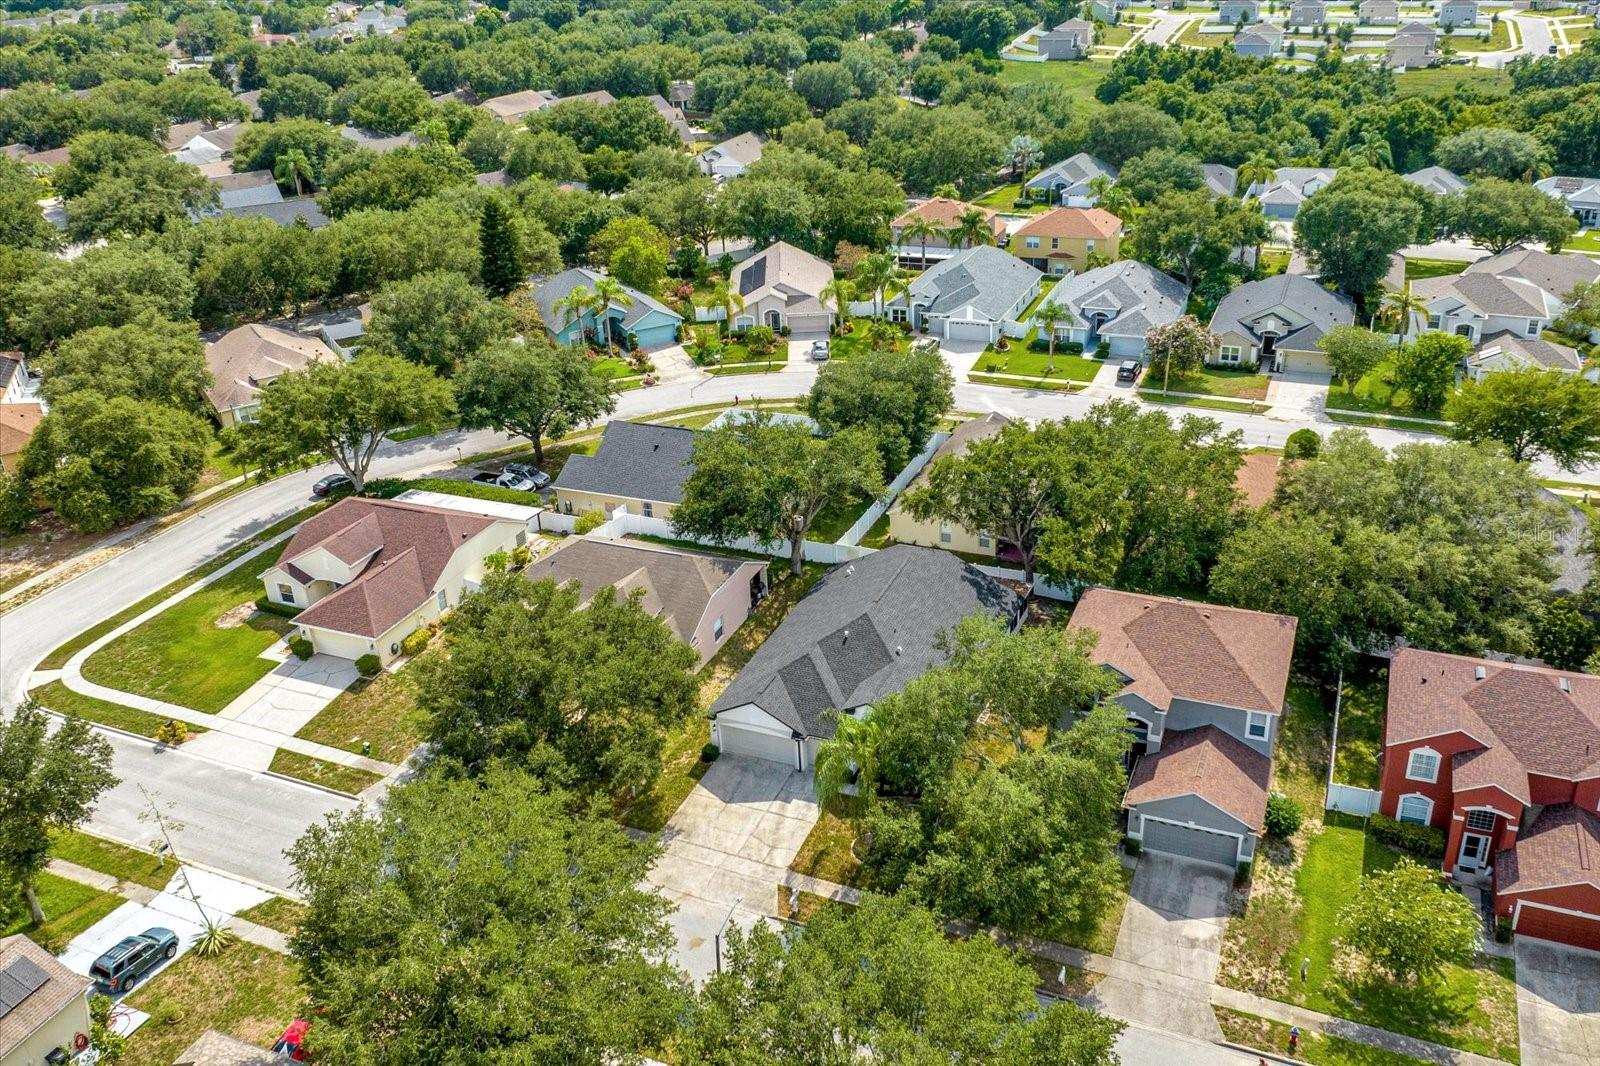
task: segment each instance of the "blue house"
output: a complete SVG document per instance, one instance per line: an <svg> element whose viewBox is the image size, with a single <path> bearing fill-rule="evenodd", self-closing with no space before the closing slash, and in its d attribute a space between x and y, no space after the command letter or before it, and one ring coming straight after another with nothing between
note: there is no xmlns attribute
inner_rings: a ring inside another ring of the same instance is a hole
<svg viewBox="0 0 1600 1066"><path fill-rule="evenodd" d="M631 287L623 286L631 306L614 305L607 310L611 334L619 345L627 346L629 334L635 337L639 347L649 349L671 345L676 342L682 316L659 301ZM569 318L555 308L575 288L582 287L592 291L602 275L586 268L573 268L554 276L538 286L535 292L535 300L552 338L559 344L580 344L585 336L603 337L606 332L594 310L585 311L580 318Z"/></svg>

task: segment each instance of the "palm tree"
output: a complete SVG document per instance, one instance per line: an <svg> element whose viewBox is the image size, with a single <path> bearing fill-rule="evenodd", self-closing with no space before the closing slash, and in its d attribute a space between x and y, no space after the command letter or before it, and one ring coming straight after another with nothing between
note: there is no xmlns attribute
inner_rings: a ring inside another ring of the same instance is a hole
<svg viewBox="0 0 1600 1066"><path fill-rule="evenodd" d="M1419 295L1413 292L1408 281L1403 289L1389 292L1384 296L1379 314L1374 316L1374 324L1380 315L1385 322L1394 324L1396 333L1404 334L1409 331L1410 321L1412 313L1427 316L1427 302Z"/></svg>
<svg viewBox="0 0 1600 1066"><path fill-rule="evenodd" d="M1044 302L1034 314L1035 321L1046 331L1048 342L1048 356L1046 376L1053 373L1056 342L1056 327L1060 322L1069 318L1069 312L1052 298Z"/></svg>
<svg viewBox="0 0 1600 1066"><path fill-rule="evenodd" d="M1088 185L1096 204L1105 197L1114 184L1114 179L1104 174L1098 174L1093 178L1089 180Z"/></svg>
<svg viewBox="0 0 1600 1066"><path fill-rule="evenodd" d="M1034 137L1024 134L1018 134L1010 140L1007 151L1007 157L1012 168L1012 180L1020 183L1028 171L1038 166L1043 157L1042 144Z"/></svg>
<svg viewBox="0 0 1600 1066"><path fill-rule="evenodd" d="M1393 158L1392 149L1386 137L1374 130L1368 130L1362 134L1359 144L1358 154L1366 164L1373 167L1387 170L1393 168Z"/></svg>
<svg viewBox="0 0 1600 1066"><path fill-rule="evenodd" d="M855 274L855 282L873 295L875 318L881 318L884 304L893 297L889 290L903 278L903 272L897 267L893 258L888 253L874 253L866 256L858 263Z"/></svg>
<svg viewBox="0 0 1600 1066"><path fill-rule="evenodd" d="M561 324L563 329L575 320L580 324L579 339L582 340L582 317L598 306L596 296L588 287L580 285L574 287L565 295L554 302L552 309L561 316Z"/></svg>
<svg viewBox="0 0 1600 1066"><path fill-rule="evenodd" d="M927 250L929 239L942 235L945 231L941 226L927 218L919 215L915 215L901 227L899 238L902 243L908 240L919 241L921 254L919 262L922 268L926 269L928 265Z"/></svg>
<svg viewBox="0 0 1600 1066"><path fill-rule="evenodd" d="M594 288L594 304L597 309L597 316L602 320L605 333L605 340L608 347L613 346L614 342L612 324L609 318L609 310L614 306L629 308L633 306L633 299L619 282L609 276L601 276L596 280Z"/></svg>
<svg viewBox="0 0 1600 1066"><path fill-rule="evenodd" d="M859 793L865 796L874 786L877 770L877 749L882 737L882 730L871 718L859 719L849 714L839 714L834 737L822 745L817 753L815 772L818 807L826 808L842 791L854 770Z"/></svg>
<svg viewBox="0 0 1600 1066"><path fill-rule="evenodd" d="M836 319L836 327L841 331L848 315L848 306L854 295L855 285L849 278L834 278L820 290L819 297L825 308L831 303L834 307Z"/></svg>
<svg viewBox="0 0 1600 1066"><path fill-rule="evenodd" d="M1133 221L1139 210L1137 202L1129 191L1123 187L1112 185L1098 198L1096 206L1112 214L1125 221Z"/></svg>
<svg viewBox="0 0 1600 1066"><path fill-rule="evenodd" d="M704 300L704 306L711 308L721 308L724 312L725 335L731 334L734 315L739 311L743 311L746 305L743 296L731 287L727 280L720 280Z"/></svg>
<svg viewBox="0 0 1600 1066"><path fill-rule="evenodd" d="M948 231L951 244L965 248L995 244L995 237L989 217L982 208L970 207L958 216L955 226Z"/></svg>
<svg viewBox="0 0 1600 1066"><path fill-rule="evenodd" d="M274 163L273 176L276 182L281 185L293 184L297 196L304 194L304 185L314 181L315 173L311 163L303 150L293 149L279 156Z"/></svg>
<svg viewBox="0 0 1600 1066"><path fill-rule="evenodd" d="M1276 170L1274 162L1269 154L1263 151L1257 151L1250 154L1237 170L1237 191L1241 196L1252 186L1258 184L1265 186L1271 183L1275 176Z"/></svg>

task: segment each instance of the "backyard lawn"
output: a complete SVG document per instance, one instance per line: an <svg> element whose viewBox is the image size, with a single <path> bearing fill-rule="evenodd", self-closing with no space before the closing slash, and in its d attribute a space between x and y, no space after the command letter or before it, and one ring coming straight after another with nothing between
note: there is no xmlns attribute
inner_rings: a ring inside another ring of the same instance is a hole
<svg viewBox="0 0 1600 1066"><path fill-rule="evenodd" d="M131 630L90 656L84 663L83 675L94 683L211 713L218 712L277 665L259 655L293 627L290 620L254 610L239 618L238 611L264 593L258 575L272 565L282 550L274 547Z"/></svg>
<svg viewBox="0 0 1600 1066"><path fill-rule="evenodd" d="M832 502L819 512L807 534L805 539L823 543L834 543L849 530L871 503L870 499L851 499Z"/></svg>
<svg viewBox="0 0 1600 1066"><path fill-rule="evenodd" d="M1469 265L1467 262L1458 260L1436 259L1405 257L1405 281L1460 274Z"/></svg>
<svg viewBox="0 0 1600 1066"><path fill-rule="evenodd" d="M1232 370L1210 367L1202 367L1198 370L1181 374L1175 373L1165 382L1167 391L1196 394L1243 400L1265 400L1269 380L1266 376L1251 370ZM1162 390L1163 382L1161 374L1149 372L1142 384L1145 389L1158 393Z"/></svg>
<svg viewBox="0 0 1600 1066"><path fill-rule="evenodd" d="M121 906L124 901L121 897L45 872L37 876L36 891L47 921L37 926L31 922L20 892L15 902L20 909L11 922L0 926L0 937L24 933L51 952L59 952L72 939Z"/></svg>
<svg viewBox="0 0 1600 1066"><path fill-rule="evenodd" d="M1003 212L1042 212L1050 210L1050 205L1041 201L1033 201L1028 208L1014 208L1014 203L1021 197L1023 187L1021 183L1002 186L973 201L975 205Z"/></svg>
<svg viewBox="0 0 1600 1066"><path fill-rule="evenodd" d="M416 703L417 686L413 663L396 672L382 671L375 678L359 680L330 703L296 734L300 738L363 755L363 743L371 743L370 757L388 762L401 763L421 744L427 724L426 717ZM422 657L436 654L428 650Z"/></svg>
<svg viewBox="0 0 1600 1066"><path fill-rule="evenodd" d="M1382 751L1384 718L1387 695L1387 667L1375 667L1346 671L1340 710L1340 725L1334 776L1336 782L1362 788L1377 789L1379 785L1379 757Z"/></svg>
<svg viewBox="0 0 1600 1066"><path fill-rule="evenodd" d="M1008 86L1032 84L1046 84L1061 92L1079 107L1093 110L1103 106L1095 96L1095 91L1109 73L1109 64L1084 61L1054 61L1036 62L1002 61L999 77L1002 84Z"/></svg>
<svg viewBox="0 0 1600 1066"><path fill-rule="evenodd" d="M120 1066L166 1066L207 1029L215 1029L262 1048L269 1046L301 1012L306 998L299 986L297 965L288 957L240 940L215 957L206 959L190 951L129 997L128 1003L152 1016L129 1040Z"/></svg>

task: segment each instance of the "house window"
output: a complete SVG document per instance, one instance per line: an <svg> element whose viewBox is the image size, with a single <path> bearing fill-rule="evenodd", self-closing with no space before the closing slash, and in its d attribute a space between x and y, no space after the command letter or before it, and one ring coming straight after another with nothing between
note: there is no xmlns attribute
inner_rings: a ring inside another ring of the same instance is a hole
<svg viewBox="0 0 1600 1066"><path fill-rule="evenodd" d="M908 320L908 312L906 308L902 307L895 307L890 309L890 318L892 322L903 323Z"/></svg>
<svg viewBox="0 0 1600 1066"><path fill-rule="evenodd" d="M1540 330L1539 323L1535 320L1530 319L1527 324L1526 331L1526 336L1530 337L1538 337Z"/></svg>
<svg viewBox="0 0 1600 1066"><path fill-rule="evenodd" d="M1035 236L1030 236L1025 238L1025 247L1031 249L1038 249L1041 243L1039 238Z"/></svg>
<svg viewBox="0 0 1600 1066"><path fill-rule="evenodd" d="M650 501L642 501L642 516L648 518L653 518L653 503Z"/></svg>
<svg viewBox="0 0 1600 1066"><path fill-rule="evenodd" d="M940 542L943 544L948 544L952 542L953 534L952 526L947 523L942 523L940 527Z"/></svg>
<svg viewBox="0 0 1600 1066"><path fill-rule="evenodd" d="M439 589L437 595L437 603L440 610L446 609L448 605L448 595L446 589Z"/></svg>
<svg viewBox="0 0 1600 1066"><path fill-rule="evenodd" d="M977 535L977 540L980 547L985 548L991 547L991 537L987 532L979 531Z"/></svg>
<svg viewBox="0 0 1600 1066"><path fill-rule="evenodd" d="M1094 239L1088 239L1085 243L1086 252L1091 254L1095 252L1096 243Z"/></svg>
<svg viewBox="0 0 1600 1066"><path fill-rule="evenodd" d="M1405 823L1418 824L1430 824L1433 805L1433 801L1425 796L1414 794L1402 797L1398 805L1397 814L1398 821Z"/></svg>
<svg viewBox="0 0 1600 1066"><path fill-rule="evenodd" d="M1051 241L1051 249L1055 250L1059 249L1059 239L1052 236Z"/></svg>
<svg viewBox="0 0 1600 1066"><path fill-rule="evenodd" d="M527 545L527 534L525 530L518 532L515 539L515 543L517 547L522 547Z"/></svg>
<svg viewBox="0 0 1600 1066"><path fill-rule="evenodd" d="M1234 345L1225 345L1220 347L1218 361L1223 364L1236 366L1241 362L1242 354L1241 347Z"/></svg>
<svg viewBox="0 0 1600 1066"><path fill-rule="evenodd" d="M1419 748L1410 752L1406 774L1407 779L1428 782L1437 782L1440 758L1438 753L1426 748Z"/></svg>
<svg viewBox="0 0 1600 1066"><path fill-rule="evenodd" d="M1429 313L1427 320L1428 329L1436 330L1440 329L1442 325L1442 316L1439 314L1433 314Z"/></svg>
<svg viewBox="0 0 1600 1066"><path fill-rule="evenodd" d="M1249 738L1263 740L1268 738L1270 731L1270 723L1268 714L1256 712L1248 712L1246 733Z"/></svg>
<svg viewBox="0 0 1600 1066"><path fill-rule="evenodd" d="M1487 833L1493 830L1496 818L1496 814L1492 811L1475 809L1468 812L1465 821L1465 825L1468 830Z"/></svg>
<svg viewBox="0 0 1600 1066"><path fill-rule="evenodd" d="M722 616L718 616L714 621L713 629L714 639L720 641L724 634L724 624Z"/></svg>
<svg viewBox="0 0 1600 1066"><path fill-rule="evenodd" d="M277 587L280 601L293 604L295 601L295 596L293 588L289 585L285 583L279 583Z"/></svg>

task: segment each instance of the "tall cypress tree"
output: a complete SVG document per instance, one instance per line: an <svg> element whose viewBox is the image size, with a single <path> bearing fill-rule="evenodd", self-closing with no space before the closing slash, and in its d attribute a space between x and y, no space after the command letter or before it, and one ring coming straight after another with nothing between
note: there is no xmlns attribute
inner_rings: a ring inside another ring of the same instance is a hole
<svg viewBox="0 0 1600 1066"><path fill-rule="evenodd" d="M524 280L518 238L510 212L497 196L486 199L480 222L481 275L485 288L494 295L504 296L520 286Z"/></svg>

